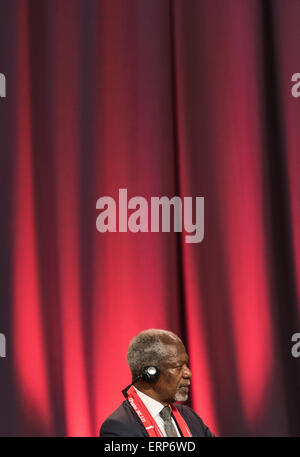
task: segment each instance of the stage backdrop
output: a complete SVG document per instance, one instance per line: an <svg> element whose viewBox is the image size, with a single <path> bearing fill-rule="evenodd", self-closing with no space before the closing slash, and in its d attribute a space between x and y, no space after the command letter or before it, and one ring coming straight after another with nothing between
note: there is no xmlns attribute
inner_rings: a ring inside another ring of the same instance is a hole
<svg viewBox="0 0 300 457"><path fill-rule="evenodd" d="M300 277L300 157L300 100L291 96L291 75L300 71L300 1L220 0L0 0L0 70L7 78L7 99L0 100L1 140L1 331L7 336L7 358L1 360L1 435L40 435L97 436L101 423L122 401L121 391L131 380L125 357L130 338L145 328L168 328L181 336L188 349L193 374L190 404L216 435L295 435L300 433L300 360L291 356L291 336L300 329L299 309ZM182 233L99 233L96 228L97 199L108 194L117 200L120 188L128 189L128 197L197 196L205 197L205 233L203 243L187 244Z"/></svg>

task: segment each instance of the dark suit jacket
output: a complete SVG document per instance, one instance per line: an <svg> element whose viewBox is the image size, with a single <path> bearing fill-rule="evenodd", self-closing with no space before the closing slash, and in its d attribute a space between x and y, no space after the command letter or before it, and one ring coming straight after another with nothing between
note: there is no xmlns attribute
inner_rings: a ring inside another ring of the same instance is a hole
<svg viewBox="0 0 300 457"><path fill-rule="evenodd" d="M119 407L119 408L110 415L102 425L100 431L100 437L149 437L142 423L126 399ZM176 407L188 426L193 437L212 437L213 435L207 426L203 422L201 418L189 407L184 405L176 404Z"/></svg>

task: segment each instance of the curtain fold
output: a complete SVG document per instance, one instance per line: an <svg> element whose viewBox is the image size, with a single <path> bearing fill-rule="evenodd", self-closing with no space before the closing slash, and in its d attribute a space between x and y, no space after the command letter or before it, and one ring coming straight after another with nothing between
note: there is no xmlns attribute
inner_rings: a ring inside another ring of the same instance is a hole
<svg viewBox="0 0 300 457"><path fill-rule="evenodd" d="M300 72L299 1L219 0L130 0L13 0L10 5L0 2L3 17L12 25L1 33L13 50L7 60L9 95L5 103L10 105L9 129L5 134L9 156L3 170L13 177L3 190L10 193L11 213L4 234L9 244L3 255L8 258L12 250L11 281L4 286L9 303L5 312L12 349L12 370L5 378L4 388L13 382L10 416L10 434L37 435L97 436L101 423L122 401L121 391L131 380L126 361L127 346L134 335L147 328L166 328L180 335L188 349L193 374L190 404L216 435L293 435L299 433L299 364L291 355L291 336L299 330L300 239L299 232L299 142L298 125L300 102L291 96L291 74ZM205 237L200 244L186 244L184 233L98 233L96 201L103 195L119 199L119 189L127 189L128 197L142 196L150 203L151 197L205 197Z"/></svg>

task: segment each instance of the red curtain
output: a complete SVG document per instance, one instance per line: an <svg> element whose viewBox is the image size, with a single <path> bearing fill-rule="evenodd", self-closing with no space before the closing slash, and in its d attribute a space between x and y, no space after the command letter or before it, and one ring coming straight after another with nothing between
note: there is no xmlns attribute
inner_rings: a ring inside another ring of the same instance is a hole
<svg viewBox="0 0 300 457"><path fill-rule="evenodd" d="M219 0L69 0L14 0L8 5L1 3L9 27L4 33L10 52L5 61L9 91L5 103L9 113L5 135L10 155L2 173L10 178L3 190L11 208L7 254L12 254L8 299L8 332L12 341L11 400L16 406L11 414L11 434L87 436L97 435L102 421L122 402L121 390L131 381L125 355L131 337L146 328L167 328L182 336L188 350L193 371L191 405L216 435L293 435L300 429L299 397L300 363L291 356L291 335L300 330L299 307L300 277L299 186L300 101L291 96L291 75L300 71L299 1ZM128 197L139 196L203 196L205 200L205 235L202 244L187 244L180 233L99 233L96 229L96 200L105 195L117 198L120 188L128 189Z"/></svg>

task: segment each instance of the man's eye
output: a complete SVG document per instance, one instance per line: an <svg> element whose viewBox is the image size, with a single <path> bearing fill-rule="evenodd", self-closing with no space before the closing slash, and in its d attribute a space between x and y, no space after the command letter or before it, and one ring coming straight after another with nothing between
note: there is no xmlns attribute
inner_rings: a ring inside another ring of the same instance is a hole
<svg viewBox="0 0 300 457"><path fill-rule="evenodd" d="M184 366L185 365L186 365L187 368L188 366L188 364L182 364L181 365L177 365L173 368L176 369L181 370Z"/></svg>

